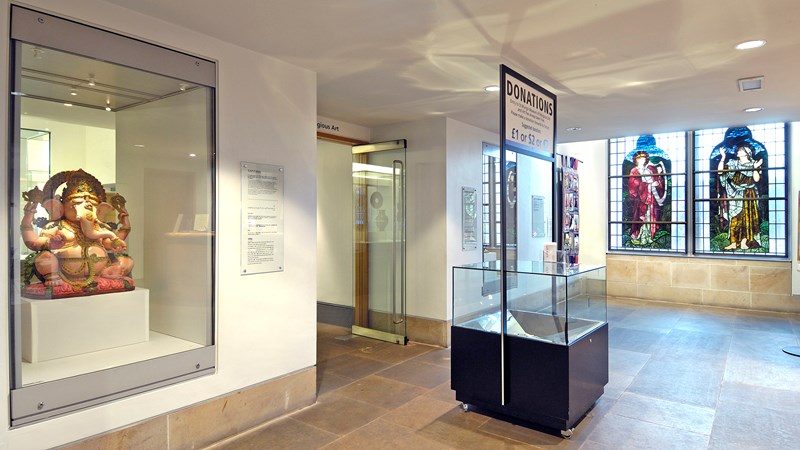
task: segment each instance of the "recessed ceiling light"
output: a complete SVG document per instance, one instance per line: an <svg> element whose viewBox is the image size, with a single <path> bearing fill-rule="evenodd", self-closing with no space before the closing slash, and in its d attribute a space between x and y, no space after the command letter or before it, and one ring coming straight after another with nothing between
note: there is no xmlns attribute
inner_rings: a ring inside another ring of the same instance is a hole
<svg viewBox="0 0 800 450"><path fill-rule="evenodd" d="M192 157L196 157L197 155L193 153L190 153L189 156Z"/></svg>
<svg viewBox="0 0 800 450"><path fill-rule="evenodd" d="M143 144L134 144L134 147L140 148L144 148L146 146Z"/></svg>
<svg viewBox="0 0 800 450"><path fill-rule="evenodd" d="M69 103L65 103L62 105L69 107L73 106L73 104Z"/></svg>
<svg viewBox="0 0 800 450"><path fill-rule="evenodd" d="M96 82L95 76L94 73L89 73L88 84L90 86L95 86Z"/></svg>
<svg viewBox="0 0 800 450"><path fill-rule="evenodd" d="M766 44L766 40L753 40L749 41L741 42L734 47L739 50L745 50L758 48L762 47Z"/></svg>
<svg viewBox="0 0 800 450"><path fill-rule="evenodd" d="M765 108L759 107L751 107L743 110L743 111L747 113L758 112L762 111Z"/></svg>
<svg viewBox="0 0 800 450"><path fill-rule="evenodd" d="M79 95L78 94L76 90L74 89L70 89L70 95L75 96Z"/></svg>
<svg viewBox="0 0 800 450"><path fill-rule="evenodd" d="M580 127L570 127L566 128L566 131L580 131L583 129Z"/></svg>
<svg viewBox="0 0 800 450"><path fill-rule="evenodd" d="M500 90L499 86L495 85L491 85L484 87L484 90L488 92L497 92Z"/></svg>

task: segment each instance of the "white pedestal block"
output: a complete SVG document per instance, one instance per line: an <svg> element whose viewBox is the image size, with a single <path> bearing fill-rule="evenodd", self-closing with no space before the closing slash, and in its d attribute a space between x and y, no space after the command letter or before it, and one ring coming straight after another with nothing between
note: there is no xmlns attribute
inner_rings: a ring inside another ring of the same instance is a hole
<svg viewBox="0 0 800 450"><path fill-rule="evenodd" d="M149 339L149 289L136 288L132 291L52 300L40 300L22 299L22 345L23 359L27 362L33 363L144 342Z"/></svg>

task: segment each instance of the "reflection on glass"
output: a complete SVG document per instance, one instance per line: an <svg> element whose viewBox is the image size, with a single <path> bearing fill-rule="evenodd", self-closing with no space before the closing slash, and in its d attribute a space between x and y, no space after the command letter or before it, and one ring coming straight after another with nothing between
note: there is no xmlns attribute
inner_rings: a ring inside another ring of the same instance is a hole
<svg viewBox="0 0 800 450"><path fill-rule="evenodd" d="M563 345L568 345L603 325L607 319L605 268L600 266L576 265L561 263L547 263L540 261L519 261L515 272L508 276L516 278L516 283L508 289L508 304L506 316L506 334ZM457 267L454 270L454 294L453 299L454 325L498 334L502 332L501 308L499 294L486 294L482 285L487 277L499 277L500 270L496 261Z"/></svg>
<svg viewBox="0 0 800 450"><path fill-rule="evenodd" d="M34 54L32 45L16 44L22 67L17 68L19 111L19 158L14 165L16 185L11 217L13 229L20 228L20 254L15 257L16 290L13 300L13 360L15 388L74 376L212 345L212 296L213 221L199 232L195 224L212 216L213 89L176 79L50 49ZM120 289L108 289L106 280L120 280Z"/></svg>

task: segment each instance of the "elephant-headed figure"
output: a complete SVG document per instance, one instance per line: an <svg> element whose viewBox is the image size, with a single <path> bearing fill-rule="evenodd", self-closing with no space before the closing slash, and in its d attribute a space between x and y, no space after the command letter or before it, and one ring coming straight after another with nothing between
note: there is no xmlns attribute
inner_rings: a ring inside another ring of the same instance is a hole
<svg viewBox="0 0 800 450"><path fill-rule="evenodd" d="M133 267L133 260L126 254L127 246L125 241L131 229L124 198L117 194L112 200L113 205L108 203L105 190L96 178L81 169L57 173L49 179L42 190L36 188L22 195L26 201L20 227L23 240L26 246L35 252L27 262L32 264L31 271L42 283L30 283L33 276L23 277L23 295L34 298L54 298L79 296L134 289L133 282L129 275ZM50 217L38 235L33 228L34 214L40 202ZM114 227L102 221L116 209L119 225ZM62 194L58 195L55 190L65 184Z"/></svg>

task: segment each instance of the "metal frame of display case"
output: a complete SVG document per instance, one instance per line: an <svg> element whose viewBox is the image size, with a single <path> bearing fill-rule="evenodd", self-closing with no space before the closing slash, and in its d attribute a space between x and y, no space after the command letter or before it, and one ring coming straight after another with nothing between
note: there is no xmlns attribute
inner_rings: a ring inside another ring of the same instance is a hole
<svg viewBox="0 0 800 450"><path fill-rule="evenodd" d="M456 283L462 282L461 290L476 286L478 275L473 274L472 280L460 280L458 270L479 271L481 280L502 274L498 263L453 267L454 317L452 329L451 386L465 410L473 408L495 414L505 419L560 430L563 437L570 437L574 427L585 415L603 393L608 380L608 329L605 298L605 270L603 266L582 268L565 264L534 262L520 265L515 272L506 275L520 277L529 276L549 278L538 285L550 284L551 298L543 291L525 293L541 307L539 311L526 310L511 300L506 308L498 301L493 302L482 296L479 308L458 318L456 302L459 290ZM569 286L588 274L601 287L589 296L599 305L593 321L580 318L581 312L569 314ZM507 317L505 327L499 317ZM479 287L474 295L482 295Z"/></svg>

